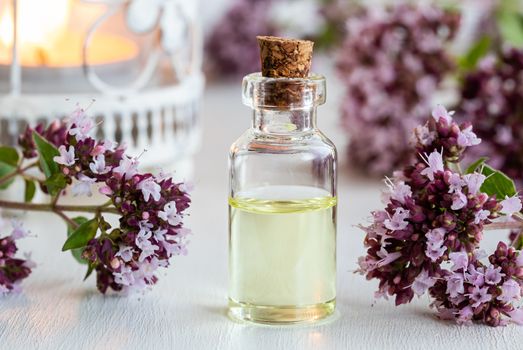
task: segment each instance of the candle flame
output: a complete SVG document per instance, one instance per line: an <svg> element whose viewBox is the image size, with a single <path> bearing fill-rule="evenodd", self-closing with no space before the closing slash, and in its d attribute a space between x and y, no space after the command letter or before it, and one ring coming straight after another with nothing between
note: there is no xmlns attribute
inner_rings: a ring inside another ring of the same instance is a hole
<svg viewBox="0 0 523 350"><path fill-rule="evenodd" d="M82 55L82 47L86 29L78 28L76 21L72 22L73 0L17 0L17 37L19 60L23 66L37 67L41 66L58 67L68 66L73 67L81 66L83 62ZM87 56L89 64L99 64L117 62L131 59L137 56L138 49L135 43L131 40L118 35L104 32L94 38L91 43ZM14 30L13 11L12 4L9 0L6 4L0 6L0 64L10 64L12 60L12 54ZM104 9L89 7L85 5L80 6L75 4L78 13L82 15L81 21L85 23L92 22Z"/></svg>
<svg viewBox="0 0 523 350"><path fill-rule="evenodd" d="M71 0L17 0L17 19L18 40L20 51L23 61L35 63L39 61L45 61L45 53L52 49L55 43L60 39L68 25L71 5ZM12 5L9 1L0 11L0 48L4 51L8 51L12 48L14 31L13 18L13 10Z"/></svg>

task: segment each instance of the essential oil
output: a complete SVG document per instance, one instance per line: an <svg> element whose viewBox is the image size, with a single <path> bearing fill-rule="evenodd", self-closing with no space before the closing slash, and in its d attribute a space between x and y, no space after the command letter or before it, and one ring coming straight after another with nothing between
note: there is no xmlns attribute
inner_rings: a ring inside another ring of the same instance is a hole
<svg viewBox="0 0 523 350"><path fill-rule="evenodd" d="M336 199L325 190L304 186L271 186L257 188L237 194L235 198L230 198L230 309L237 317L258 322L282 323L311 321L324 317L333 312L335 301L336 249L335 244L336 229L335 225Z"/></svg>

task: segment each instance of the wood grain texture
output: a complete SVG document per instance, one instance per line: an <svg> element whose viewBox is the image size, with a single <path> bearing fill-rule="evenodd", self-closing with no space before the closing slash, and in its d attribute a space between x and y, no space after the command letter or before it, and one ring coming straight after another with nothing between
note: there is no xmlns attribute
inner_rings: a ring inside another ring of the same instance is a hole
<svg viewBox="0 0 523 350"><path fill-rule="evenodd" d="M371 209L379 207L379 184L341 173L339 190L338 263L338 313L332 321L314 326L282 328L263 327L234 323L225 316L227 291L227 244L226 223L227 173L226 168L228 147L250 123L250 111L240 106L239 86L212 86L206 95L204 145L196 160L194 203L188 225L194 230L188 256L176 258L172 269L160 277L159 284L149 293L139 299L99 295L95 290L93 277L82 284L84 268L78 265L69 254L59 252L66 234L63 224L43 214L31 214L27 217L30 229L38 236L22 241L22 251L32 250L39 266L24 284L25 293L0 299L0 349L7 349L316 349L523 349L523 327L510 326L494 329L484 326L463 327L436 320L428 307L428 299L416 299L411 305L395 308L392 302L381 300L373 304L372 294L377 285L353 273L357 257L363 253L362 241L363 235L354 225L365 220ZM336 101L338 92L331 79L329 88L331 101L319 113L319 126L331 137L343 154L345 140L337 125ZM496 233L490 233L484 248L490 249L494 247Z"/></svg>

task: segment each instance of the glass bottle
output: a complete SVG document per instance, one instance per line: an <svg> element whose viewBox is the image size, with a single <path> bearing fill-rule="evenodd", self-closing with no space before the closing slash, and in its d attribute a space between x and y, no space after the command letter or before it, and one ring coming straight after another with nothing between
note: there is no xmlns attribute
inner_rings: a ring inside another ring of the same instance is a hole
<svg viewBox="0 0 523 350"><path fill-rule="evenodd" d="M337 194L336 161L337 155L335 146L316 126L316 108L325 102L325 77L315 75L305 78L263 78L259 72L245 76L243 82L243 103L253 109L252 126L231 146L229 160L230 182L229 207L229 313L233 318L260 323L285 324L315 321L330 315L335 309L336 283L336 214Z"/></svg>

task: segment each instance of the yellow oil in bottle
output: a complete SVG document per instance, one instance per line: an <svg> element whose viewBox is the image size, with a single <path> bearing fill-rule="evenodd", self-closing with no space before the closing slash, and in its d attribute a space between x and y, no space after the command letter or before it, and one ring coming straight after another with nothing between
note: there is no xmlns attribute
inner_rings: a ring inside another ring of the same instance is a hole
<svg viewBox="0 0 523 350"><path fill-rule="evenodd" d="M329 192L319 188L303 186L270 186L242 192L229 199L229 251L229 272L230 276L229 297L229 308L231 316L238 319L263 323L295 323L315 321L331 314L335 308L336 260L336 198L331 196Z"/></svg>

